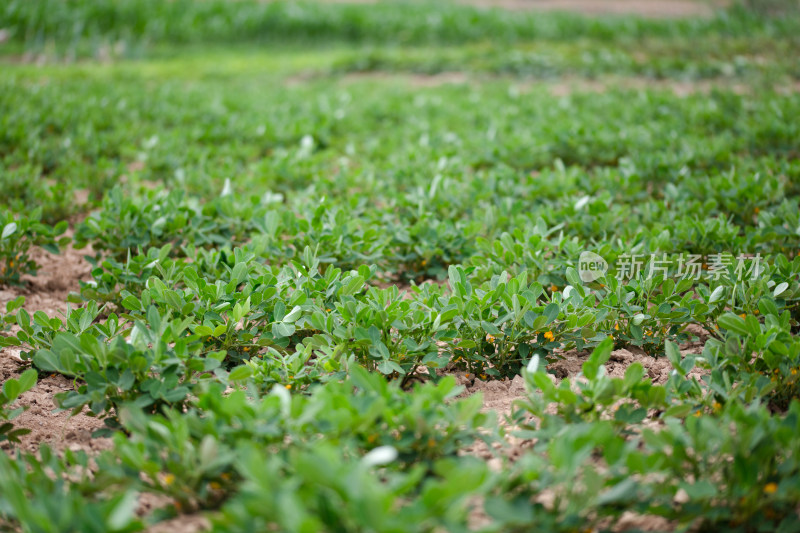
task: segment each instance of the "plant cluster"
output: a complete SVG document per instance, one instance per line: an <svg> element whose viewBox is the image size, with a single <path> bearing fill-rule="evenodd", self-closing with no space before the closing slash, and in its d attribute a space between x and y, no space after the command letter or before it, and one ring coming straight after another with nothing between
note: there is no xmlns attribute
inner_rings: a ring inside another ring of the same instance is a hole
<svg viewBox="0 0 800 533"><path fill-rule="evenodd" d="M53 226L41 222L42 209L36 209L26 215L16 216L10 211L0 210L0 285L17 285L22 283L21 276L28 274L35 275L39 267L36 261L31 257L30 252L33 247L39 247L51 253L59 254L59 246L63 246L70 242L71 238L67 237L56 238L65 232L68 226L67 221L63 221Z"/></svg>
<svg viewBox="0 0 800 533"><path fill-rule="evenodd" d="M514 13L441 3L358 5L213 0L48 2L10 0L0 8L4 46L0 57L0 274L0 348L13 347L30 368L0 386L0 488L0 530L43 532L144 531L186 514L203 515L213 531L563 531L620 529L633 512L679 530L798 531L800 491L800 164L797 145L800 96L781 87L797 83L798 17L771 18L738 5L707 19L671 21L623 17L594 20L564 14ZM54 398L59 409L103 419L108 449L86 453L41 447L31 454L19 416L39 375L66 375L72 385ZM38 249L58 252L70 219L76 248L89 250L90 274L76 283L62 312L46 314L20 284L35 274ZM521 375L525 388L502 424L460 385L504 388ZM439 83L453 70L467 74L470 83ZM537 85L530 75L561 83L566 74L577 86ZM581 371L564 376L565 365L581 359Z"/></svg>

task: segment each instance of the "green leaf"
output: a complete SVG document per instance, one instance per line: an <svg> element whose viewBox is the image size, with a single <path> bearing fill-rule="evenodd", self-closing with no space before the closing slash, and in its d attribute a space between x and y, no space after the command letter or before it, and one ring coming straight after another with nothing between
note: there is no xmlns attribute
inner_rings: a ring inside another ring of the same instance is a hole
<svg viewBox="0 0 800 533"><path fill-rule="evenodd" d="M674 369L676 369L681 375L685 375L685 374L681 366L682 355L681 354L678 346L672 341L668 339L665 343L665 351L668 358Z"/></svg>
<svg viewBox="0 0 800 533"><path fill-rule="evenodd" d="M642 364L637 361L632 364L627 368L625 372L623 381L627 389L631 388L637 384L640 383L644 375L644 368Z"/></svg>
<svg viewBox="0 0 800 533"><path fill-rule="evenodd" d="M774 290L773 293L773 297L777 297L787 290L789 286L790 285L786 282L781 282L783 283L778 284Z"/></svg>
<svg viewBox="0 0 800 533"><path fill-rule="evenodd" d="M132 295L129 295L122 300L122 305L127 309L133 311L141 311L142 307L141 303L137 298Z"/></svg>
<svg viewBox="0 0 800 533"><path fill-rule="evenodd" d="M285 316L284 316L282 321L285 323L292 323L296 321L300 317L302 313L302 309L300 306L296 306Z"/></svg>
<svg viewBox="0 0 800 533"><path fill-rule="evenodd" d="M38 372L34 369L30 368L23 372L18 379L19 383L21 392L29 391L36 383L38 378Z"/></svg>
<svg viewBox="0 0 800 533"><path fill-rule="evenodd" d="M612 338L607 338L595 348L587 361L582 366L583 375L588 379L592 380L596 378L598 374L599 367L607 362L614 347L614 342Z"/></svg>
<svg viewBox="0 0 800 533"><path fill-rule="evenodd" d="M488 334L497 336L498 335L503 335L500 329L492 323L485 321L481 321L481 326L484 331Z"/></svg>
<svg viewBox="0 0 800 533"><path fill-rule="evenodd" d="M8 403L14 402L18 397L22 390L19 382L15 379L10 379L5 382L3 386L3 393L7 399Z"/></svg>
<svg viewBox="0 0 800 533"><path fill-rule="evenodd" d="M128 490L123 494L114 498L113 508L109 514L106 523L108 531L118 531L126 528L131 524L135 517L135 512L138 505L139 494L132 490Z"/></svg>
<svg viewBox="0 0 800 533"><path fill-rule="evenodd" d="M685 403L687 404L677 404L669 408L665 411L663 416L666 417L684 418L694 409L691 404Z"/></svg>
<svg viewBox="0 0 800 533"><path fill-rule="evenodd" d="M709 303L713 303L721 299L724 294L725 290L725 286L718 286L711 294L711 295L709 299Z"/></svg>
<svg viewBox="0 0 800 533"><path fill-rule="evenodd" d="M253 370L250 366L242 365L235 368L230 372L229 377L229 381L240 381L248 378L253 375Z"/></svg>
<svg viewBox="0 0 800 533"><path fill-rule="evenodd" d="M574 287L579 287L583 284L576 270L572 267L568 267L566 270L566 278L570 285Z"/></svg>
<svg viewBox="0 0 800 533"><path fill-rule="evenodd" d="M232 271L231 276L231 280L237 285L241 284L247 277L247 264L239 262L235 265Z"/></svg>
<svg viewBox="0 0 800 533"><path fill-rule="evenodd" d="M709 499L718 497L719 492L717 488L707 480L701 480L694 483L683 482L678 485L685 490L691 500L698 500Z"/></svg>
<svg viewBox="0 0 800 533"><path fill-rule="evenodd" d="M296 328L295 328L294 324L279 322L272 325L272 332L275 337L289 337L294 334Z"/></svg>
<svg viewBox="0 0 800 533"><path fill-rule="evenodd" d="M637 492L637 483L634 479L628 478L600 494L597 499L596 503L600 505L617 504L634 500Z"/></svg>
<svg viewBox="0 0 800 533"><path fill-rule="evenodd" d="M365 284L365 280L362 276L356 275L351 278L341 290L341 294L345 296L351 296L359 292Z"/></svg>
<svg viewBox="0 0 800 533"><path fill-rule="evenodd" d="M554 302L547 305L543 311L543 315L547 320L546 324L550 324L557 318L560 311L559 303Z"/></svg>
<svg viewBox="0 0 800 533"><path fill-rule="evenodd" d="M47 372L62 372L60 365L59 359L52 351L43 349L38 351L33 358L33 363L40 369Z"/></svg>
<svg viewBox="0 0 800 533"><path fill-rule="evenodd" d="M758 307L761 314L765 316L769 315L773 315L778 316L779 312L778 308L775 302L770 298L765 296L760 299L758 303Z"/></svg>
<svg viewBox="0 0 800 533"><path fill-rule="evenodd" d="M732 313L726 313L718 318L717 322L720 327L725 329L745 336L749 334L749 331L744 320L740 317Z"/></svg>
<svg viewBox="0 0 800 533"><path fill-rule="evenodd" d="M199 325L194 329L194 333L200 336L204 337L208 337L213 336L213 331L210 327L203 325Z"/></svg>
<svg viewBox="0 0 800 533"><path fill-rule="evenodd" d="M5 225L0 236L0 238L4 239L8 237L14 233L17 229L17 225L14 221Z"/></svg>
<svg viewBox="0 0 800 533"><path fill-rule="evenodd" d="M402 369L396 362L389 360L382 360L377 366L378 370L384 375L388 375L396 372L402 375L406 373Z"/></svg>

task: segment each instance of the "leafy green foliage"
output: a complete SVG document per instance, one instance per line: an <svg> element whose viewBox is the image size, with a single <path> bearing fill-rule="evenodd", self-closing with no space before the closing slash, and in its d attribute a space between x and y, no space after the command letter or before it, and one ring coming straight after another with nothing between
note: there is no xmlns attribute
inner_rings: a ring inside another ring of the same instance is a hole
<svg viewBox="0 0 800 533"><path fill-rule="evenodd" d="M15 217L10 211L0 210L0 285L21 284L21 275L28 274L36 274L39 266L29 254L31 247L39 246L52 253L59 254L59 246L63 246L72 240L68 237L56 238L65 232L68 226L66 221L59 222L54 228L41 222L42 210L37 209L24 216Z"/></svg>
<svg viewBox="0 0 800 533"><path fill-rule="evenodd" d="M68 531L103 532L130 532L143 530L142 522L136 518L137 494L126 479L116 479L111 476L91 471L90 459L85 452L73 452L67 449L61 458L45 444L39 448L39 457L31 454L14 458L0 453L0 506L3 516L3 525L38 533L51 533Z"/></svg>
<svg viewBox="0 0 800 533"><path fill-rule="evenodd" d="M590 20L564 14L544 16L540 13L512 12L481 9L449 3L419 2L411 14L402 3L387 2L369 9L357 5L348 5L278 2L266 4L248 0L234 7L221 0L199 4L190 0L181 0L167 4L150 0L127 0L111 5L95 0L54 7L40 0L29 2L14 0L5 6L4 13L13 38L30 46L42 46L46 34L64 48L80 50L85 41L122 42L135 54L143 43L242 42L333 42L402 43L409 44L478 42L496 38L506 43L542 38L553 40L573 40L580 37L602 41L651 35L670 36L769 34L769 30L788 37L795 25L777 24L743 9L732 10L717 18L706 20L699 17L676 21L613 19ZM749 5L785 4L787 0L754 0ZM151 24L151 20L162 20L160 25Z"/></svg>
<svg viewBox="0 0 800 533"><path fill-rule="evenodd" d="M775 19L738 5L705 19L654 20L508 12L441 3L357 5L203 1L11 2L0 8L7 45L0 54L0 189L0 260L14 260L11 285L34 273L35 247L61 245L68 216L91 269L60 314L36 311L38 286L4 288L0 347L14 346L40 372L66 375L73 385L54 399L60 408L103 418L112 448L89 456L65 451L0 457L0 529L31 531L138 531L188 512L205 516L216 531L501 531L621 529L630 512L662 518L670 529L796 531L800 470L797 462L800 379L800 177L797 91L798 20L794 14ZM490 390L526 388L501 427L476 394L466 396L452 375ZM22 432L11 425L21 393L37 380L33 369L2 386L0 439L16 440ZM553 376L553 365L582 360L579 375ZM585 277L585 252L598 255L603 268Z"/></svg>
<svg viewBox="0 0 800 533"><path fill-rule="evenodd" d="M23 412L24 408L20 407L10 410L8 409L19 397L23 393L31 389L36 383L38 375L34 369L29 369L24 372L16 379L11 378L5 381L0 392L0 442L6 441L19 442L19 436L29 433L30 429L15 429L10 421Z"/></svg>

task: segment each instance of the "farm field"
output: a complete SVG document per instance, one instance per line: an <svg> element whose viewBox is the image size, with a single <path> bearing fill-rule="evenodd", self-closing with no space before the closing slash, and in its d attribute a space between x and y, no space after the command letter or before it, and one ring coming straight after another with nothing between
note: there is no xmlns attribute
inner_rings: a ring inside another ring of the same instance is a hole
<svg viewBox="0 0 800 533"><path fill-rule="evenodd" d="M0 7L0 463L0 532L259 532L800 531L800 9L789 1L706 2L668 1L261 2L253 0L9 0Z"/></svg>

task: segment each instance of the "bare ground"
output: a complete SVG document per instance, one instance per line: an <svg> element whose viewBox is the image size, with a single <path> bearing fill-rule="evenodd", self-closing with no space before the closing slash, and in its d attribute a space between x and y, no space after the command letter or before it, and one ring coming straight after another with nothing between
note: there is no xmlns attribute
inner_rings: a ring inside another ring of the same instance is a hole
<svg viewBox="0 0 800 533"><path fill-rule="evenodd" d="M88 247L82 250L77 250L70 245L58 255L52 254L39 248L31 249L31 256L41 267L36 276L26 275L21 278L26 284L20 287L0 287L0 305L4 309L7 302L21 296L25 297L25 309L32 314L36 311L42 311L51 316L58 316L66 310L66 302L69 292L78 292L80 288L79 281L90 279L91 265L84 259L84 255L92 255L92 250Z"/></svg>
<svg viewBox="0 0 800 533"><path fill-rule="evenodd" d="M21 437L21 444L14 446L25 452L36 452L43 443L56 450L70 449L74 451L82 450L88 453L99 451L110 447L110 440L103 438L93 438L92 433L104 426L102 421L84 414L71 416L69 411L54 412L57 408L54 401L54 395L72 389L72 383L68 378L58 375L50 375L41 379L33 389L23 394L17 402L17 406L25 406L29 408L12 421L15 427L29 429L30 433ZM14 350L4 350L0 358L0 382L17 377L27 366L17 359ZM10 443L3 443L2 448L11 449Z"/></svg>
<svg viewBox="0 0 800 533"><path fill-rule="evenodd" d="M54 395L69 390L74 386L67 377L56 375L40 376L40 380L34 388L21 396L17 404L29 408L13 421L16 427L30 429L31 433L22 437L19 448L24 451L35 452L43 442L57 450L70 449L80 449L90 452L100 450L109 446L109 439L92 439L92 432L103 427L103 422L83 414L71 417L69 412L55 412ZM91 254L90 250L76 250L70 246L58 256L39 249L32 251L33 257L42 267L36 276L24 276L25 286L0 288L0 308L5 308L5 304L21 295L25 297L25 309L30 313L41 311L52 317L61 317L66 310L66 300L69 293L80 291L79 281L88 279L92 267L83 257L84 253ZM20 349L3 347L0 351L0 382L17 377L29 366L20 359Z"/></svg>

